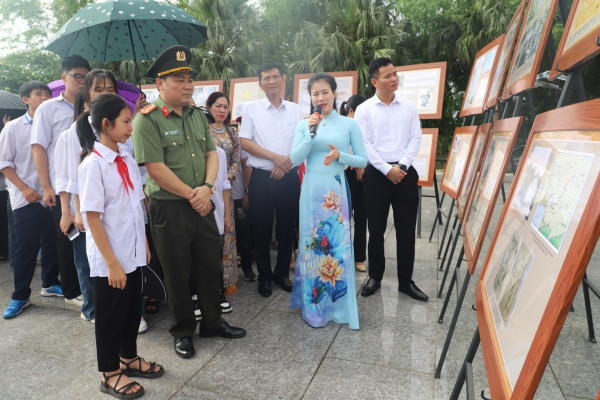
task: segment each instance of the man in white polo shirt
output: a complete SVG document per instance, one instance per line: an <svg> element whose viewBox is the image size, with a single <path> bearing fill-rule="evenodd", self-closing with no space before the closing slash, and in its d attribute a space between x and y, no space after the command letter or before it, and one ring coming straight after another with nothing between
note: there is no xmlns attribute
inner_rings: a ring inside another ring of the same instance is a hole
<svg viewBox="0 0 600 400"><path fill-rule="evenodd" d="M253 237L257 254L257 263L259 286L259 293L266 298L271 295L271 282L275 281L283 290L291 292L293 284L289 278L289 271L299 207L300 183L297 168L293 166L289 157L297 125L302 118L302 114L298 105L284 100L281 96L285 86L281 68L277 63L265 63L258 69L259 87L265 92L266 98L249 104L243 112L243 122L240 132L242 148L249 153L247 165L253 168L248 190ZM278 252L275 270L271 271L270 254L270 246L274 214L276 214Z"/></svg>
<svg viewBox="0 0 600 400"><path fill-rule="evenodd" d="M390 206L393 208L397 250L398 290L419 301L427 301L428 297L417 287L412 279L415 254L415 231L419 199L418 192L418 174L412 165L419 149L422 135L419 117L415 104L399 97L394 93L398 88L398 77L393 64L389 58L377 58L370 64L369 71L371 82L376 89L376 94L357 108L355 118L361 129L369 160L369 164L365 170L363 178L367 206L369 237L368 249L369 267L369 279L362 291L362 296L371 296L380 287L385 269L384 238Z"/></svg>
<svg viewBox="0 0 600 400"><path fill-rule="evenodd" d="M66 235L60 230L61 208L60 198L55 191L54 150L56 142L61 133L70 128L74 120L74 100L78 90L83 87L85 75L90 71L90 65L85 59L77 55L73 55L65 58L62 63L62 79L65 83L65 91L55 98L45 101L38 109L31 130L31 140L33 159L43 190L43 201L52 209L57 233L57 254L61 280L61 284L66 303L81 307L83 303L76 267L74 263L73 245Z"/></svg>

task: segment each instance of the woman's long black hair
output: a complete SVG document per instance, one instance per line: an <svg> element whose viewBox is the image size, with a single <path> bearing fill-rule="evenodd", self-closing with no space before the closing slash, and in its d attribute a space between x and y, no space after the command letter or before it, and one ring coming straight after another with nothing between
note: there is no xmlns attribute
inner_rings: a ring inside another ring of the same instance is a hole
<svg viewBox="0 0 600 400"><path fill-rule="evenodd" d="M355 113L357 108L360 104L361 104L366 101L366 100L367 99L360 95L352 95L348 100L348 101L343 102L340 107L340 114L343 116L347 116L349 112L352 109Z"/></svg>
<svg viewBox="0 0 600 400"><path fill-rule="evenodd" d="M105 118L109 120L112 125L125 108L129 109L127 103L118 94L106 93L98 96L91 102L89 112L83 112L77 119L76 128L80 144L82 148L81 161L90 154L92 153L96 137L94 130L101 132L102 126L102 122ZM91 116L91 125L87 117Z"/></svg>
<svg viewBox="0 0 600 400"><path fill-rule="evenodd" d="M332 92L337 90L337 83L334 77L328 73L320 72L321 73L316 73L311 76L307 84L307 89L310 96L311 94L311 88L314 83L322 80L326 81L330 86ZM314 107L312 103L312 99L311 97L310 106L310 114L314 114ZM334 97L333 109L337 110L336 101Z"/></svg>

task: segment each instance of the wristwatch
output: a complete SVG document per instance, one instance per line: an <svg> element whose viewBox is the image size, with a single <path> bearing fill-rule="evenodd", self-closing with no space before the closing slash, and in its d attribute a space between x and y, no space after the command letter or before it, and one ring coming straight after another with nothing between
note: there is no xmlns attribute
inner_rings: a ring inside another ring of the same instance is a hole
<svg viewBox="0 0 600 400"><path fill-rule="evenodd" d="M407 172L407 168L406 165L402 164L398 164L401 170L405 172Z"/></svg>
<svg viewBox="0 0 600 400"><path fill-rule="evenodd" d="M244 193L249 194L249 190L248 189L244 189Z"/></svg>
<svg viewBox="0 0 600 400"><path fill-rule="evenodd" d="M216 188L213 185L209 183L205 183L204 186L210 187L209 188L211 192L211 194L213 194L216 192Z"/></svg>

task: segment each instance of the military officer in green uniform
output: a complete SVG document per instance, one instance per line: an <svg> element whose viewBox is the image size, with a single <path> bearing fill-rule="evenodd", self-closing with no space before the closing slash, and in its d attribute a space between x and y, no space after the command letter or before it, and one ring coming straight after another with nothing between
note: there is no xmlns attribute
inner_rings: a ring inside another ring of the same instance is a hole
<svg viewBox="0 0 600 400"><path fill-rule="evenodd" d="M247 333L242 329L232 327L221 318L220 298L222 246L211 199L218 170L218 157L205 115L201 109L190 106L193 90L193 72L189 65L191 58L191 51L183 46L174 46L161 53L146 74L155 79L160 95L156 101L140 111L142 115L135 119L133 135L134 149L137 162L146 166L148 175L146 191L150 201L150 221L158 256L163 267L165 284L168 294L168 304L173 320L169 331L174 337L175 354L183 358L192 357L195 353L191 338L196 328L196 322L189 282L193 281L198 293L199 306L203 316L200 326L200 337L216 336L231 339L243 337Z"/></svg>

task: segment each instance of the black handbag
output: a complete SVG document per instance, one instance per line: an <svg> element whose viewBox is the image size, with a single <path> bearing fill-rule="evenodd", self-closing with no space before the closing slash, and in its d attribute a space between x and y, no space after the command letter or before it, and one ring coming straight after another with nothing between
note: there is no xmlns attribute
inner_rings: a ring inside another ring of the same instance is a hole
<svg viewBox="0 0 600 400"><path fill-rule="evenodd" d="M141 267L142 283L142 295L149 298L154 299L163 303L167 302L167 291L161 276L162 274L155 265L152 264Z"/></svg>

